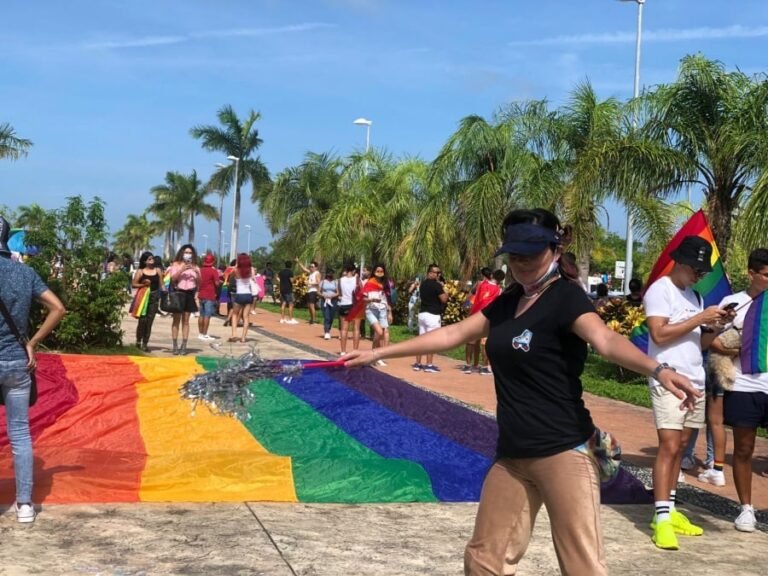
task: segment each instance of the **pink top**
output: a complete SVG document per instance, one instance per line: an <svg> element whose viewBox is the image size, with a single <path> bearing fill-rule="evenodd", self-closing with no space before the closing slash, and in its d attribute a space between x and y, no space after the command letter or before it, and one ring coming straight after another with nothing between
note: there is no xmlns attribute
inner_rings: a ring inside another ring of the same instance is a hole
<svg viewBox="0 0 768 576"><path fill-rule="evenodd" d="M182 269L183 264L174 263L171 268L171 274L172 282L176 275L181 270L180 276L174 286L176 289L183 290L195 290L198 286L198 281L199 269L196 267L186 270L182 270Z"/></svg>

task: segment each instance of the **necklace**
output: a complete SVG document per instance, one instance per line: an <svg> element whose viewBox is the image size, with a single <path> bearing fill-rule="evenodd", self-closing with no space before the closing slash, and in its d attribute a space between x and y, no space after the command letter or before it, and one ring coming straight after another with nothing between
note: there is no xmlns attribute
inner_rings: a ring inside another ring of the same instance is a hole
<svg viewBox="0 0 768 576"><path fill-rule="evenodd" d="M548 283L541 287L536 291L532 293L528 294L522 294L522 298L526 300L533 300L547 290L554 282L557 278L552 278Z"/></svg>

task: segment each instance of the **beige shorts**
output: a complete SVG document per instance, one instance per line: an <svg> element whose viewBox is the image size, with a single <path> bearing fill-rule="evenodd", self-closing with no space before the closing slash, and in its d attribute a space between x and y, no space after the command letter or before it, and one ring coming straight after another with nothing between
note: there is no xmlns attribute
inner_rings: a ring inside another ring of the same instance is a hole
<svg viewBox="0 0 768 576"><path fill-rule="evenodd" d="M681 410L680 406L682 401L660 385L651 386L651 398L656 428L663 429L681 430L685 428L699 429L705 427L705 404L706 400L704 395L697 399L694 411Z"/></svg>

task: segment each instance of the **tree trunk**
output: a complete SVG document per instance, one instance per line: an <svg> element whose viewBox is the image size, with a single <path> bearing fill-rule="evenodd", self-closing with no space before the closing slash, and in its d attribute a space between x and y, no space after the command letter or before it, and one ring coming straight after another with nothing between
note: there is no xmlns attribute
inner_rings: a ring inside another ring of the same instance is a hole
<svg viewBox="0 0 768 576"><path fill-rule="evenodd" d="M188 228L189 242L191 244L194 246L195 240L195 218L194 214L191 214Z"/></svg>
<svg viewBox="0 0 768 576"><path fill-rule="evenodd" d="M720 254L723 265L725 265L727 258L727 250L730 240L732 229L732 215L734 202L727 191L719 190L715 190L710 192L707 196L707 217Z"/></svg>
<svg viewBox="0 0 768 576"><path fill-rule="evenodd" d="M588 286L588 282L590 259L588 250L581 250L577 258L577 264L579 272L579 276L584 286Z"/></svg>

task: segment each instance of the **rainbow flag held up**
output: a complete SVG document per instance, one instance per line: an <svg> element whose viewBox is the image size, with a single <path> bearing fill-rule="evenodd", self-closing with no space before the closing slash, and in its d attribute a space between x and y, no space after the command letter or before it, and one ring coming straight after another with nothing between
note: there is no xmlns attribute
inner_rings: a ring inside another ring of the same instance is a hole
<svg viewBox="0 0 768 576"><path fill-rule="evenodd" d="M135 294L132 302L129 308L129 313L135 318L139 318L146 315L148 309L148 305L150 294L150 289L147 287L142 287L137 290Z"/></svg>
<svg viewBox="0 0 768 576"><path fill-rule="evenodd" d="M747 374L768 373L768 303L763 292L753 300L745 316L742 335L742 344L740 356L742 373Z"/></svg>
<svg viewBox="0 0 768 576"><path fill-rule="evenodd" d="M645 285L646 290L658 279L669 274L675 264L670 255L678 246L686 236L699 236L711 244L713 250L712 255L712 271L694 285L693 289L701 295L704 307L718 304L726 296L732 293L731 285L726 275L714 237L703 211L699 210L692 216L674 236L667 245L657 260ZM649 335L646 321L634 328L630 336L630 340L645 353L648 353Z"/></svg>

